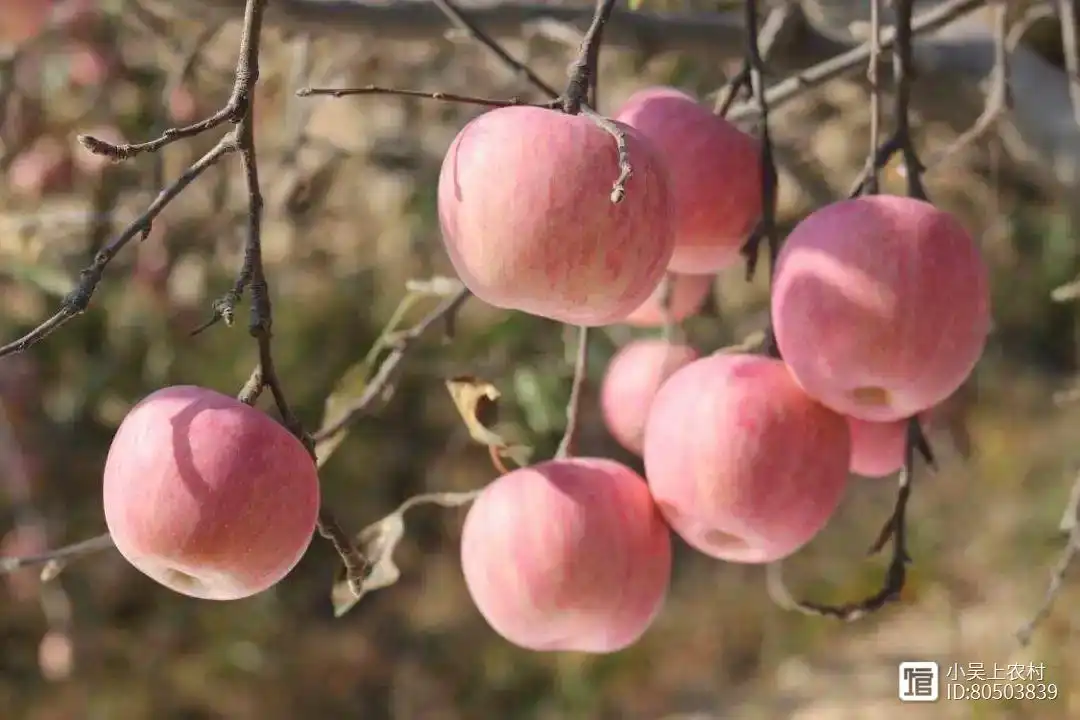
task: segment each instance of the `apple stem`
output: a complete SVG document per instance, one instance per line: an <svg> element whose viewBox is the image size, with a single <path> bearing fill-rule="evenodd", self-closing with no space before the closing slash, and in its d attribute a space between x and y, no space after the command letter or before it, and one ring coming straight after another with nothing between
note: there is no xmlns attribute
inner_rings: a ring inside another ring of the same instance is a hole
<svg viewBox="0 0 1080 720"><path fill-rule="evenodd" d="M577 345L572 384L566 411L566 423L565 430L555 455L556 459L565 459L572 456L581 401L581 397L587 374L589 337L589 328L581 325L578 329Z"/></svg>
<svg viewBox="0 0 1080 720"><path fill-rule="evenodd" d="M583 37L577 56L568 68L569 82L562 96L564 111L568 114L578 114L582 107L589 104L590 92L596 87L598 63L604 28L614 9L615 0L597 0L595 11L589 27Z"/></svg>
<svg viewBox="0 0 1080 720"><path fill-rule="evenodd" d="M618 205L625 197L627 180L633 175L625 133L611 120L603 116L595 109L599 58L604 28L614 9L615 0L598 0L592 21L583 38L576 58L568 68L569 81L560 101L563 112L572 115L583 114L612 137L616 144L618 159L619 174L612 187L611 202Z"/></svg>

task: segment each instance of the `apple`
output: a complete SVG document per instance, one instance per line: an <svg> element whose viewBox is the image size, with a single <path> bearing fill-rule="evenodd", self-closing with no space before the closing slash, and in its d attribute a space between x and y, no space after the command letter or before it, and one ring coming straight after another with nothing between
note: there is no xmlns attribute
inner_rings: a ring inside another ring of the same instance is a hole
<svg viewBox="0 0 1080 720"><path fill-rule="evenodd" d="M634 128L653 143L669 168L676 210L675 248L669 267L673 272L701 274L713 273L741 262L740 250L760 219L763 206L761 191L761 143L725 119L714 114L688 94L671 87L650 87L633 94L615 114L615 118Z"/></svg>
<svg viewBox="0 0 1080 720"><path fill-rule="evenodd" d="M891 476L903 467L906 444L908 421L904 420L885 422L871 422L848 417L848 421L851 438L851 455L850 468L851 472L861 476L873 478Z"/></svg>
<svg viewBox="0 0 1080 720"><path fill-rule="evenodd" d="M670 343L658 338L637 339L622 347L609 362L601 383L599 397L602 416L609 432L616 441L630 452L640 455L643 450L645 426L652 401L663 382L675 371L699 357L699 353L690 346Z"/></svg>
<svg viewBox="0 0 1080 720"><path fill-rule="evenodd" d="M694 275L669 273L666 281L662 281L646 301L629 315L623 322L638 327L657 327L672 323L679 323L700 311L704 304L715 280L715 275Z"/></svg>
<svg viewBox="0 0 1080 720"><path fill-rule="evenodd" d="M954 216L924 201L906 197L878 195L840 201L819 209L799 223L785 241L775 269L771 302L772 324L778 348L799 384L813 397L842 414L867 421L886 422L911 417L947 399L968 378L983 352L991 324L988 270L975 241Z"/></svg>
<svg viewBox="0 0 1080 720"><path fill-rule="evenodd" d="M672 557L670 532L654 505L645 481L631 469L610 459L575 458L547 461L507 473L486 486L469 508L461 536L461 561L468 592L481 615L496 633L515 646L536 651L612 653L632 645L644 634L663 606L670 580Z"/></svg>
<svg viewBox="0 0 1080 720"><path fill-rule="evenodd" d="M645 430L644 469L653 495L670 527L691 546L712 557L738 563L769 563L793 554L824 529L842 499L849 478L850 438L846 418L811 399L801 390L782 362L768 357L737 353L718 353L697 360L676 371L661 387L652 404Z"/></svg>
<svg viewBox="0 0 1080 720"><path fill-rule="evenodd" d="M445 248L460 279L480 300L499 308L515 310L573 325L596 326L619 322L644 303L660 283L673 250L674 211L668 175L651 143L623 125L632 172L622 202L612 203L612 187L619 173L616 140L588 117L535 107L515 106L488 111L468 123L454 139L442 163L438 186L438 213Z"/></svg>
<svg viewBox="0 0 1080 720"><path fill-rule="evenodd" d="M265 591L283 579L297 564L309 546L318 518L320 495L316 466L302 443L268 415L229 396L196 386L173 386L151 393L128 412L112 440L104 468L103 494L106 523L118 550L133 566L163 586L187 596L213 600L236 600Z"/></svg>

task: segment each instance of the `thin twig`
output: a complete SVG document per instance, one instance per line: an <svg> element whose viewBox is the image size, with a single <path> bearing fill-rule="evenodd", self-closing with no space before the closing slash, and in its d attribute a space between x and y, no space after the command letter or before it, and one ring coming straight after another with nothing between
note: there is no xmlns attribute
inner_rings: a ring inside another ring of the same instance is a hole
<svg viewBox="0 0 1080 720"><path fill-rule="evenodd" d="M923 166L918 156L911 127L911 95L914 79L913 42L912 21L914 0L897 0L896 46L893 55L893 65L896 88L896 129L894 134L899 144L906 176L908 196L926 201L927 195L922 180Z"/></svg>
<svg viewBox="0 0 1080 720"><path fill-rule="evenodd" d="M925 169L918 157L911 127L910 99L913 79L912 75L914 67L912 55L913 37L909 0L899 0L897 10L898 17L895 30L896 47L893 53L893 69L896 87L894 130L890 136L877 150L851 188L848 196L855 197L865 193L867 184L873 175L886 167L894 155L901 154L907 186L907 194L911 197L926 200L927 196L922 180L922 175Z"/></svg>
<svg viewBox="0 0 1080 720"><path fill-rule="evenodd" d="M1009 83L1009 58L1021 36L1013 37L1010 28L1007 0L992 0L994 7L994 47L995 61L991 77L991 84L983 110L972 126L957 137L945 148L932 156L925 164L926 171L930 171L940 166L980 139L998 124L1012 104Z"/></svg>
<svg viewBox="0 0 1080 720"><path fill-rule="evenodd" d="M615 0L597 0L595 12L592 21L583 38L578 54L568 71L569 83L562 96L564 110L569 114L577 114L581 106L588 101L598 63L599 51L602 41L604 28L614 9Z"/></svg>
<svg viewBox="0 0 1080 720"><path fill-rule="evenodd" d="M462 289L454 295L448 298L411 328L396 336L394 349L382 362L372 378L365 386L362 394L341 411L339 418L313 434L312 438L317 444L338 434L365 414L373 403L381 397L392 384L396 374L413 344L431 328L456 314L472 294L466 289Z"/></svg>
<svg viewBox="0 0 1080 720"><path fill-rule="evenodd" d="M745 8L747 31L746 65L749 69L749 84L760 111L758 123L761 149L760 156L760 170L762 214L757 226L751 234L741 251L746 261L746 276L748 280L754 278L759 258L759 248L761 241L765 241L769 252L770 268L770 278L775 266L780 249L781 239L776 229L776 213L778 177L770 131L769 106L765 84L765 62L758 45L759 37L759 19L756 0L745 0Z"/></svg>
<svg viewBox="0 0 1080 720"><path fill-rule="evenodd" d="M574 445L581 406L581 397L587 376L588 364L589 330L588 326L579 326L577 334L577 343L571 389L566 411L566 426L555 456L559 458L566 458L571 456L574 451Z"/></svg>
<svg viewBox="0 0 1080 720"><path fill-rule="evenodd" d="M460 30L483 47L494 57L510 70L515 77L525 80L551 99L559 98L560 94L544 81L526 65L516 59L494 39L470 20L452 0L433 0L433 4Z"/></svg>
<svg viewBox="0 0 1080 720"><path fill-rule="evenodd" d="M807 91L840 77L866 63L871 53L870 41L816 64L777 83L768 89L766 97L771 108L775 110L782 105L797 98ZM948 0L932 7L912 21L911 28L912 35L933 32L985 7L986 0ZM732 109L728 116L731 120L749 120L757 117L760 111L756 102L742 104ZM889 28L882 31L879 45L881 51L891 50L897 42L896 28Z"/></svg>
<svg viewBox="0 0 1080 720"><path fill-rule="evenodd" d="M33 555L18 557L0 557L0 574L10 573L23 568L43 565L56 561L66 561L115 547L110 534L106 533L101 535L52 550Z"/></svg>
<svg viewBox="0 0 1080 720"><path fill-rule="evenodd" d="M1033 617L1017 631L1016 636L1021 646L1027 646L1030 642L1036 629L1049 616L1057 597L1063 586L1064 580L1073 562L1080 550L1080 523L1075 523L1069 533L1068 541L1053 569L1043 600Z"/></svg>
<svg viewBox="0 0 1080 720"><path fill-rule="evenodd" d="M739 71L734 74L716 94L713 113L721 117L726 117L740 96L745 94L750 102L755 101L751 79L752 64L744 59ZM772 9L758 32L757 43L758 54L766 62L782 30L795 11L795 3L781 5Z"/></svg>
<svg viewBox="0 0 1080 720"><path fill-rule="evenodd" d="M144 213L131 224L116 238L97 252L91 264L81 271L78 284L63 300L60 307L51 317L23 336L0 348L0 357L22 352L43 340L75 317L86 311L105 270L117 254L134 238L147 234L154 219L163 211L165 207L202 174L221 160L226 155L237 150L232 135L226 135L209 151L187 169L171 184L160 192Z"/></svg>
<svg viewBox="0 0 1080 720"><path fill-rule="evenodd" d="M338 98L362 95L388 95L426 99L463 104L469 104L490 107L505 107L530 105L552 109L556 106L556 101L540 104L526 102L518 98L513 98L506 100L490 99L445 92L432 92L384 87L372 85L361 87L333 88L323 88L305 87L296 91L297 97L327 96Z"/></svg>
<svg viewBox="0 0 1080 720"><path fill-rule="evenodd" d="M880 141L881 103L881 90L878 74L880 59L881 14L881 0L871 0L871 23L870 56L867 72L867 78L870 88L870 106L869 111L870 131L870 151L867 157L865 173L867 178L863 190L865 194L877 194L879 187L879 171L875 161Z"/></svg>

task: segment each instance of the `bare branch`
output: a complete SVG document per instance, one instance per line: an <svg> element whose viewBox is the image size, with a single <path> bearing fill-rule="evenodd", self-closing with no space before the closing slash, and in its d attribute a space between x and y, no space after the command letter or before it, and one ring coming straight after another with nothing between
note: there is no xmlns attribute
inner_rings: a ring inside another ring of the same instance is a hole
<svg viewBox="0 0 1080 720"><path fill-rule="evenodd" d="M296 91L297 97L328 96L338 98L367 95L385 95L420 98L453 103L477 105L491 107L504 107L526 105L535 105L516 98L506 100L488 99L439 91L433 92L391 88L369 85L364 87L348 88L319 88L305 87ZM546 103L535 106L554 109L555 103Z"/></svg>
<svg viewBox="0 0 1080 720"><path fill-rule="evenodd" d="M433 4L462 31L470 38L477 42L505 66L516 77L526 80L541 92L550 98L557 98L559 94L523 63L517 60L494 39L463 13L452 0L432 0Z"/></svg>
<svg viewBox="0 0 1080 720"><path fill-rule="evenodd" d="M1080 523L1076 522L1074 517L1072 527L1069 532L1067 545L1062 551L1058 561L1051 573L1051 577L1042 602L1033 617L1018 630L1016 635L1021 646L1027 646L1030 642L1036 629L1049 615L1056 599L1061 590L1065 578L1076 556L1080 551Z"/></svg>
<svg viewBox="0 0 1080 720"><path fill-rule="evenodd" d="M830 58L771 86L765 94L771 108L775 109L811 89L855 70L867 62L872 51L872 43L868 42ZM985 5L985 0L950 0L927 10L911 22L911 36L929 33L942 28L957 20L980 10ZM748 103L733 109L729 117L735 120L751 119L760 113L755 103ZM897 28L881 29L878 45L881 51L890 50L897 44Z"/></svg>
<svg viewBox="0 0 1080 720"><path fill-rule="evenodd" d="M335 436L366 413L369 409L391 386L411 346L434 326L457 313L461 307L471 296L471 292L463 288L453 296L447 299L414 326L396 337L394 350L383 360L373 378L365 387L363 393L344 410L340 418L325 426L313 434L313 440L318 443Z"/></svg>
<svg viewBox="0 0 1080 720"><path fill-rule="evenodd" d="M54 562L64 562L114 547L114 544L110 535L106 533L95 537L40 554L20 557L0 557L0 574L9 573L22 568L44 565Z"/></svg>
<svg viewBox="0 0 1080 720"><path fill-rule="evenodd" d="M91 265L81 271L78 285L70 292L54 315L22 337L0 348L0 357L22 352L43 340L73 318L85 312L106 269L116 255L135 237L148 235L153 220L163 211L165 207L195 180L229 153L236 151L235 139L229 134L186 170L171 184L161 192L147 210L115 239L97 252Z"/></svg>
<svg viewBox="0 0 1080 720"><path fill-rule="evenodd" d="M769 253L770 267L770 278L779 254L781 241L776 228L777 193L778 179L769 122L770 105L765 84L765 62L758 44L760 35L756 0L745 0L746 27L746 59L747 81L759 113L758 120L761 147L760 164L762 204L762 216L747 242L741 250L746 262L746 278L751 280L755 273L759 256L759 246L762 240L766 242Z"/></svg>

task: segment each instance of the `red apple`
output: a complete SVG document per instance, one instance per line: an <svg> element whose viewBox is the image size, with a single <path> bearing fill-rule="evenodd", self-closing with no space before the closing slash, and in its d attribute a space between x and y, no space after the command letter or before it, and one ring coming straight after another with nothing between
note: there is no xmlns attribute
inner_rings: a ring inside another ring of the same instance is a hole
<svg viewBox="0 0 1080 720"><path fill-rule="evenodd" d="M317 469L302 443L265 413L212 390L191 386L176 386L158 390L145 398L126 415L113 440L105 463L103 495L106 522L118 550L136 569L176 592L203 599L228 600L244 598L271 588L289 573L305 553L317 522L320 500Z"/></svg>
<svg viewBox="0 0 1080 720"><path fill-rule="evenodd" d="M903 467L906 444L908 421L904 420L885 422L870 422L848 417L848 421L851 438L851 454L850 469L853 473L866 477L885 477L893 474Z"/></svg>
<svg viewBox="0 0 1080 720"><path fill-rule="evenodd" d="M623 126L632 170L622 202L612 203L612 186L619 173L616 143L612 136L587 117L533 107L514 106L489 111L468 123L453 141L443 162L438 187L438 211L444 242L457 275L478 298L489 304L571 324L594 326L619 322L646 301L662 279L673 249L674 208L667 173L650 142Z"/></svg>
<svg viewBox="0 0 1080 720"><path fill-rule="evenodd" d="M740 251L762 214L760 142L712 112L685 93L671 87L652 87L633 94L614 117L633 127L654 143L670 170L676 209L675 250L669 266L673 272L701 274L713 273L740 262Z"/></svg>
<svg viewBox="0 0 1080 720"><path fill-rule="evenodd" d="M627 317L624 322L637 327L656 327L671 323L678 323L699 312L704 304L715 279L714 275L693 275L669 273L667 280L661 282L647 300Z"/></svg>
<svg viewBox="0 0 1080 720"><path fill-rule="evenodd" d="M775 270L772 297L772 321L778 348L804 391L840 413L863 420L885 422L910 417L945 400L967 379L983 352L991 322L988 269L973 238L954 216L919 199L880 195L841 201L817 210L800 223L786 239Z"/></svg>
<svg viewBox="0 0 1080 720"><path fill-rule="evenodd" d="M671 536L650 496L645 480L624 465L608 459L575 458L549 461L505 474L488 485L469 508L462 532L461 555L464 578L475 605L491 627L508 642L529 650L611 653L632 645L644 634L663 605L671 573Z"/></svg>
<svg viewBox="0 0 1080 720"><path fill-rule="evenodd" d="M603 418L612 437L630 452L640 455L643 450L645 426L652 401L663 382L678 369L698 358L699 354L694 348L685 345L673 344L661 339L650 338L632 341L619 350L609 363L600 387L600 405Z"/></svg>
<svg viewBox="0 0 1080 720"><path fill-rule="evenodd" d="M824 528L841 501L849 476L850 438L845 418L805 396L781 361L755 355L718 353L695 361L675 372L662 386L653 401L645 431L644 464L651 492L672 529L693 547L706 554L729 562L764 563L780 560L801 548Z"/></svg>

